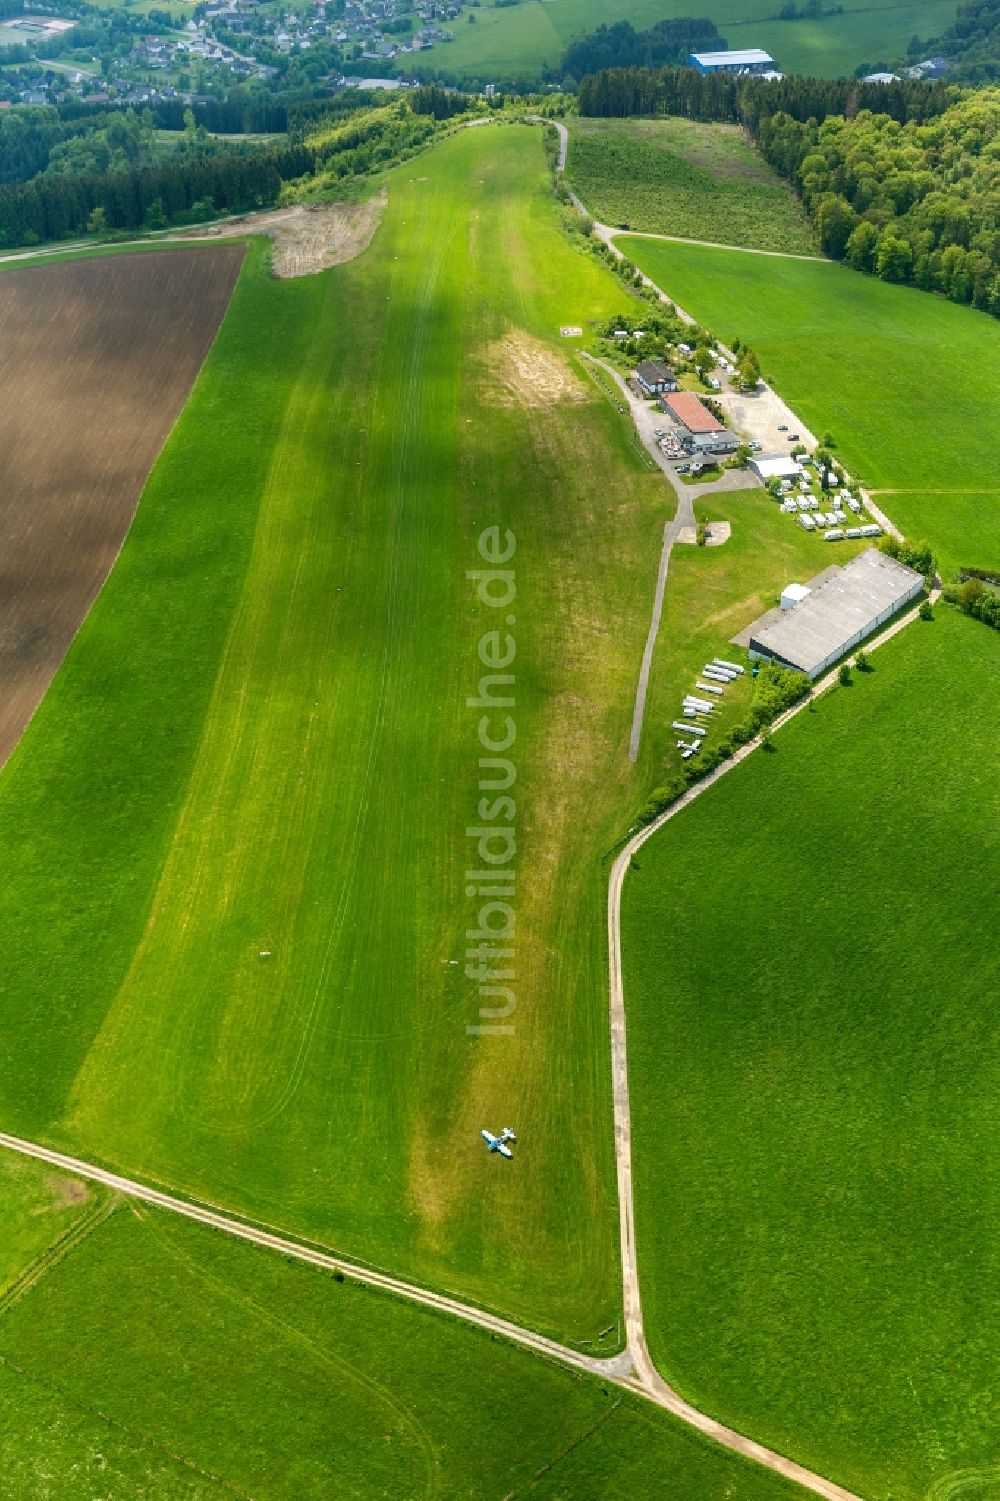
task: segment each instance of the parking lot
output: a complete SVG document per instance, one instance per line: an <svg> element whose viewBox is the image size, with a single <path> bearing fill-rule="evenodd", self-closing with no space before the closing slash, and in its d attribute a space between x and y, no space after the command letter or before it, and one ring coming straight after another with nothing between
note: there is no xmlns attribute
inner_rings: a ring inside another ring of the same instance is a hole
<svg viewBox="0 0 1000 1501"><path fill-rule="evenodd" d="M723 408L729 426L734 430L761 444L761 451L766 454L778 454L789 451L793 444L790 434L798 434L798 440L811 451L818 445L818 440L796 417L776 393L769 386L761 385L755 393L743 393L725 382L715 398Z"/></svg>

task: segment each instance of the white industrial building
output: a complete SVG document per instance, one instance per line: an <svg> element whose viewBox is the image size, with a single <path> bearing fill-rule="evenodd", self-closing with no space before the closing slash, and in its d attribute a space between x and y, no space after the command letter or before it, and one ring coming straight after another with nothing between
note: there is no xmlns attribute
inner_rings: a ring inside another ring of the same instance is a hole
<svg viewBox="0 0 1000 1501"><path fill-rule="evenodd" d="M689 54L689 64L705 74L713 72L723 72L741 74L774 74L776 70L774 59L764 50L757 48L750 48Z"/></svg>
<svg viewBox="0 0 1000 1501"><path fill-rule="evenodd" d="M781 455L758 455L750 459L748 467L764 484L770 479L784 479L795 480L805 473L803 466L795 458L788 454Z"/></svg>
<svg viewBox="0 0 1000 1501"><path fill-rule="evenodd" d="M782 593L780 616L754 629L749 641L750 657L770 659L815 679L874 633L877 629L921 593L925 582L919 573L875 549L867 549L843 568L827 571L809 586L792 585Z"/></svg>

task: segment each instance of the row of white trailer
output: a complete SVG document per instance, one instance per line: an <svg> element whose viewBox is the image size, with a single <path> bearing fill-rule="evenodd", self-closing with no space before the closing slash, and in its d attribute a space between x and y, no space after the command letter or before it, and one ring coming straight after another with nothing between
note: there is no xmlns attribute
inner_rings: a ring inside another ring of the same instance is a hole
<svg viewBox="0 0 1000 1501"><path fill-rule="evenodd" d="M697 753L707 732L707 723L715 710L727 684L744 674L745 667L722 659L715 658L703 666L700 678L695 682L698 693L685 695L682 706L682 719L673 721L672 728L695 738L688 741L679 738L677 745L683 760L687 760Z"/></svg>
<svg viewBox="0 0 1000 1501"><path fill-rule="evenodd" d="M848 519L841 513L828 513L814 517L810 515L800 515L797 519L804 529L811 532L823 527L825 540L830 541L842 540L846 538L854 540L877 537L881 535L882 528L876 523L871 523L858 527L844 527L843 523Z"/></svg>

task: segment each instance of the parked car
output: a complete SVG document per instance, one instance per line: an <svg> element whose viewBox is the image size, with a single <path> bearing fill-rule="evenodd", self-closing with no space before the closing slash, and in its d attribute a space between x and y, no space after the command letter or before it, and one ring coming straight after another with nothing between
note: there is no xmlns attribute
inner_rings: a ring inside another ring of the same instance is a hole
<svg viewBox="0 0 1000 1501"><path fill-rule="evenodd" d="M778 431L787 431L788 427L787 424L778 424Z"/></svg>
<svg viewBox="0 0 1000 1501"><path fill-rule="evenodd" d="M788 442L795 442L799 441L799 434L795 433L788 433Z"/></svg>
<svg viewBox="0 0 1000 1501"><path fill-rule="evenodd" d="M685 474L690 472L690 464L678 464L676 470L677 474Z"/></svg>
<svg viewBox="0 0 1000 1501"><path fill-rule="evenodd" d="M760 442L756 440L752 440L749 445L752 452L762 452L762 446Z"/></svg>

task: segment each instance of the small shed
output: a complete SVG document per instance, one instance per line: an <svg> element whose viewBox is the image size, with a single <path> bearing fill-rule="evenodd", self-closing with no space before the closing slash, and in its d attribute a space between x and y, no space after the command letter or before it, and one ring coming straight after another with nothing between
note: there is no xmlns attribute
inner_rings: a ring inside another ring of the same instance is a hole
<svg viewBox="0 0 1000 1501"><path fill-rule="evenodd" d="M780 606L783 611L789 610L806 598L811 591L808 586L793 582L787 585L783 590L780 597Z"/></svg>

